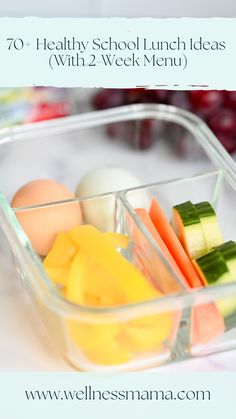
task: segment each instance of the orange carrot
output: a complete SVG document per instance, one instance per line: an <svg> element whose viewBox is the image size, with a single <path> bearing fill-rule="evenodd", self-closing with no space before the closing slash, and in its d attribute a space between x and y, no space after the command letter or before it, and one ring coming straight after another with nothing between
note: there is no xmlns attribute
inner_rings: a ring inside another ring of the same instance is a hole
<svg viewBox="0 0 236 419"><path fill-rule="evenodd" d="M169 251L175 260L191 288L197 288L202 286L202 283L185 251L182 246L177 237L174 231L162 209L159 204L155 198L153 198L152 201L149 214L152 221L161 238L162 238Z"/></svg>
<svg viewBox="0 0 236 419"><path fill-rule="evenodd" d="M188 289L198 288L202 288L203 286L198 276L180 243L163 211L155 199L153 199L151 204L150 217L146 210L140 209L136 209L136 212L155 240L175 272L182 281L183 285ZM191 335L190 337L192 345L203 344L208 342L215 338L219 335L224 332L225 327L223 318L214 303L208 303L206 304L193 306L191 320ZM180 253L180 257L178 254L178 249Z"/></svg>
<svg viewBox="0 0 236 419"><path fill-rule="evenodd" d="M148 213L145 209L138 208L137 210L136 208L136 212L139 216L146 227L152 235L164 255L168 261L174 272L185 282L185 278L175 260L169 251L165 243L159 233L156 229Z"/></svg>

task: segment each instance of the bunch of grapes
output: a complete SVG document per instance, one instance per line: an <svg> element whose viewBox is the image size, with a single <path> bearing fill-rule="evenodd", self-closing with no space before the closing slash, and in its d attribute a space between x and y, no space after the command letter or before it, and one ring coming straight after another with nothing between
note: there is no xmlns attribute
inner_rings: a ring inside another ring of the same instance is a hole
<svg viewBox="0 0 236 419"><path fill-rule="evenodd" d="M123 105L139 103L161 103L173 105L190 111L202 118L208 125L230 154L236 150L236 91L199 90L189 91L151 90L140 89L103 89L96 94L93 99L93 105L95 109L105 109ZM109 125L107 129L110 137L117 138L121 138L133 144L136 148L143 149L149 148L152 144L156 131L160 134L162 128L161 124L147 119L135 123L131 121L113 124Z"/></svg>

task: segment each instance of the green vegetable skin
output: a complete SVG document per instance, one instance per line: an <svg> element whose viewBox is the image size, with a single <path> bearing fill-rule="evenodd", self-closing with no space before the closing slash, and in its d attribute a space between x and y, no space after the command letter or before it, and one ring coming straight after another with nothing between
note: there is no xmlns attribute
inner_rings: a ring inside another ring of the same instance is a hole
<svg viewBox="0 0 236 419"><path fill-rule="evenodd" d="M229 241L229 242L223 244L223 245L219 246L219 248L225 260L230 273L230 277L229 279L225 278L221 278L218 283L223 284L234 281L236 280L236 245L233 241ZM234 312L236 311L236 297L230 298L228 297L218 302L217 305L222 314L226 317L230 315Z"/></svg>
<svg viewBox="0 0 236 419"><path fill-rule="evenodd" d="M199 215L205 239L207 245L208 251L223 243L223 238L219 225L216 215L214 210L209 202L202 202L195 205L196 210L197 208L198 215Z"/></svg>
<svg viewBox="0 0 236 419"><path fill-rule="evenodd" d="M195 204L188 201L182 204L177 205L173 208L172 217L172 224L179 239L191 259L195 259L207 253L215 247L223 243L223 238L214 209L209 202L203 202Z"/></svg>
<svg viewBox="0 0 236 419"><path fill-rule="evenodd" d="M236 243L232 241L223 244L223 238L215 212L210 203L205 201L195 204L189 201L173 207L171 223L182 245L190 258L203 284L210 285L219 284L224 284L236 280ZM236 297L230 297L215 303L224 317L228 316L236 310Z"/></svg>
<svg viewBox="0 0 236 419"><path fill-rule="evenodd" d="M218 247L219 251L221 252L223 256L232 275L235 275L235 280L236 278L236 243L232 241L229 241L225 243Z"/></svg>
<svg viewBox="0 0 236 419"><path fill-rule="evenodd" d="M226 262L223 256L219 250L215 249L209 253L196 259L196 261L193 261L194 265L202 279L209 285L215 284L217 282L221 279L227 280L230 279L229 270Z"/></svg>
<svg viewBox="0 0 236 419"><path fill-rule="evenodd" d="M193 204L189 201L184 203L173 207L171 223L174 230L182 245L190 258L190 259L194 259L207 252L207 248L199 215L197 210Z"/></svg>
<svg viewBox="0 0 236 419"><path fill-rule="evenodd" d="M230 241L219 246L215 249L209 253L193 261L195 268L203 280L204 279L210 285L216 285L225 284L236 280L236 242ZM224 317L231 315L236 309L236 297L228 297L223 300L217 301L216 304L219 310Z"/></svg>

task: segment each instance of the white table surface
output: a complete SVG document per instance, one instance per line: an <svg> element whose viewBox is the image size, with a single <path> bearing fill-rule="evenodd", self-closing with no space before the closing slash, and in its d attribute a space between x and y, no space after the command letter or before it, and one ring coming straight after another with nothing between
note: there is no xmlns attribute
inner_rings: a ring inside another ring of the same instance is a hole
<svg viewBox="0 0 236 419"><path fill-rule="evenodd" d="M5 241L0 235L0 371L71 371L72 369L61 357L50 340L42 324L17 276L12 258ZM213 370L236 371L236 350L229 352L183 362L161 367L158 371L204 371ZM133 170L137 175L142 166L141 162L150 162L148 170L142 172L142 181L145 183L153 180L153 172L156 168L156 152L162 153L155 147L143 155L111 142L109 149L110 157L115 150L116 162L123 162L124 167L133 164ZM27 177L27 164L24 171L22 165L18 171L17 164L13 172L13 163L19 155L20 150L18 147L16 157L12 151L3 155L0 164L1 169L0 188L6 189L9 184L9 196L13 194L15 185L14 179L21 184ZM86 164L81 160L80 168L82 172L98 164L100 160L103 165L106 159L103 153L99 154L99 140L102 148L103 140L99 138L99 132L96 132L97 148L93 154L95 160L91 159ZM58 161L56 157L54 164L48 168L47 159L44 163L44 174L56 179L60 178ZM67 153L67 157L78 166L75 156L75 146L70 146L68 142L63 147L57 142L59 153ZM196 163L187 161L177 162L173 157L172 172L192 170L192 166ZM159 168L161 164L162 177L170 170L166 166L164 153L159 160ZM85 135L78 145L78 151L83 150L89 139ZM28 155L34 150L34 146L28 144L27 149ZM31 168L36 175L39 169L31 163ZM42 157L37 150L37 158L39 162ZM204 169L203 162L199 170ZM109 159L109 153L105 156ZM65 172L69 177L70 173Z"/></svg>

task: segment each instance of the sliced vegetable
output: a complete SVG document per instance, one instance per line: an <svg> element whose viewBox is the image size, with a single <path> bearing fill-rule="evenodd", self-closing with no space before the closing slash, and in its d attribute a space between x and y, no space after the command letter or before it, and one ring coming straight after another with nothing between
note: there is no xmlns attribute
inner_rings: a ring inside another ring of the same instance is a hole
<svg viewBox="0 0 236 419"><path fill-rule="evenodd" d="M150 210L150 216L157 230L180 268L185 275L186 280L184 284L188 287L195 288L202 287L205 282L201 281L179 241L173 229L158 202L155 198L153 198ZM197 305L193 307L191 318L191 342L193 345L202 344L210 341L225 331L224 321L217 308L213 303L203 305Z"/></svg>
<svg viewBox="0 0 236 419"><path fill-rule="evenodd" d="M171 223L176 234L180 242L184 248L188 255L190 259L194 259L198 257L207 252L207 245L205 239L201 221L197 210L195 206L189 201L173 207Z"/></svg>
<svg viewBox="0 0 236 419"><path fill-rule="evenodd" d="M92 297L97 298L101 301L101 297L107 301L107 300L111 301L113 306L115 306L123 304L125 300L125 295L123 291L117 283L112 279L114 278L96 264L92 265L92 261L87 260L88 269L86 277L85 276L83 280L86 294Z"/></svg>
<svg viewBox="0 0 236 419"><path fill-rule="evenodd" d="M225 298L216 302L216 306L217 306L219 310L225 318L229 316L234 313L235 313L236 309L236 297L225 297Z"/></svg>
<svg viewBox="0 0 236 419"><path fill-rule="evenodd" d="M209 285L220 284L226 283L236 279L236 242L230 241L219 246L213 250L197 259L193 261L195 267L204 282Z"/></svg>
<svg viewBox="0 0 236 419"><path fill-rule="evenodd" d="M210 303L199 305L194 305L192 309L191 322L191 345L202 345L208 343L219 336L224 333L225 328L224 319L219 310L218 304Z"/></svg>
<svg viewBox="0 0 236 419"><path fill-rule="evenodd" d="M45 267L45 269L50 279L58 285L64 287L68 284L67 283L70 271L70 267L68 266L62 266L60 267Z"/></svg>
<svg viewBox="0 0 236 419"><path fill-rule="evenodd" d="M222 254L233 279L236 279L236 243L232 241L229 241L219 246L218 249L221 253Z"/></svg>
<svg viewBox="0 0 236 419"><path fill-rule="evenodd" d="M77 248L64 232L60 232L57 236L54 243L52 248L48 254L45 258L43 263L44 267L58 267L66 264L71 261L77 250Z"/></svg>
<svg viewBox="0 0 236 419"><path fill-rule="evenodd" d="M184 276L186 280L191 288L197 288L203 286L187 255L166 216L159 204L157 200L153 198L151 203L150 212L150 217L156 230L159 234Z"/></svg>
<svg viewBox="0 0 236 419"><path fill-rule="evenodd" d="M163 347L163 343L167 340L170 335L173 325L173 317L172 313L162 313L150 317L150 325L148 325L148 322L142 324L142 318L139 325L138 320L135 322L129 322L125 327L124 325L122 343L131 351L136 352L151 351Z"/></svg>
<svg viewBox="0 0 236 419"><path fill-rule="evenodd" d="M115 248L126 248L129 242L127 237L120 234L112 233L103 234L92 226L84 225L58 236L50 253L46 259L45 268L52 279L61 286L63 296L75 304L97 307L109 307L162 297L162 293L155 288L154 284L141 274L138 269L118 252ZM82 349L90 361L109 365L129 361L135 352L145 352L153 350L161 350L173 331L173 324L178 326L175 320L175 316L172 312L162 313L146 316L130 321L119 322L116 317L107 323L83 323L74 319L66 319L67 330L73 344ZM165 268L160 262L160 269ZM154 233L158 234L153 226ZM168 254L168 248L164 249ZM147 257L151 256L147 251ZM137 247L140 252L140 246Z"/></svg>
<svg viewBox="0 0 236 419"><path fill-rule="evenodd" d="M89 360L95 363L95 364L108 365L114 365L129 362L132 358L132 353L127 349L116 341L112 341L112 342L99 348L92 351L87 351L86 355L88 356Z"/></svg>
<svg viewBox="0 0 236 419"><path fill-rule="evenodd" d="M228 283L236 280L236 242L230 241L219 246L214 250L198 259L193 262L195 267L198 271L204 278L208 285L219 284L217 285ZM216 305L223 316L226 317L233 313L236 309L236 297L227 297L223 299L216 302Z"/></svg>
<svg viewBox="0 0 236 419"><path fill-rule="evenodd" d="M185 282L185 278L175 260L169 251L166 245L157 230L156 230L154 225L148 213L145 209L144 209L139 208L135 210L136 212L139 216L146 227L152 235L155 240L163 253L166 257L170 265L173 269L173 270L180 279Z"/></svg>
<svg viewBox="0 0 236 419"><path fill-rule="evenodd" d="M173 274L163 262L163 261L157 252L151 249L141 231L134 225L133 226L132 239L135 244L133 251L133 259L137 259L140 269L161 293L166 294L173 292L178 292L181 288ZM173 262L173 269L178 275L183 276L177 265L173 259L164 243L155 228L149 216L148 212L144 209L135 209L136 212L146 227L150 232L161 249L163 254L168 260L171 265ZM130 225L134 224L133 219L129 220Z"/></svg>
<svg viewBox="0 0 236 419"><path fill-rule="evenodd" d="M200 219L203 230L204 235L206 244L207 244L207 249L208 251L219 245L224 242L223 241L223 236L221 232L217 217L213 208L209 202L200 202L202 203L195 204L195 209L196 207Z"/></svg>
<svg viewBox="0 0 236 419"><path fill-rule="evenodd" d="M119 333L121 329L121 325L118 323L101 323L95 324L83 323L73 320L68 320L67 323L69 332L73 342L86 351L97 350L106 346L110 346L113 342L116 337Z"/></svg>
<svg viewBox="0 0 236 419"><path fill-rule="evenodd" d="M104 237L106 237L112 245L116 248L126 249L127 248L129 243L129 237L122 234L117 233L107 232L108 233L103 233Z"/></svg>
<svg viewBox="0 0 236 419"><path fill-rule="evenodd" d="M229 241L218 247L219 250L222 254L226 262L228 268L230 272L230 279L227 280L227 278L222 278L219 280L219 284L223 284L229 282L235 281L236 279L236 243L232 241ZM221 312L224 316L225 317L229 316L236 311L236 298L227 297L217 302L217 306Z"/></svg>
<svg viewBox="0 0 236 419"><path fill-rule="evenodd" d="M127 303L142 301L162 296L154 287L139 271L134 265L127 260L111 246L106 237L94 227L89 225L83 225L69 231L68 236L75 245L87 252L92 259L112 278L114 282L122 291L124 293L125 299L124 303L129 302Z"/></svg>
<svg viewBox="0 0 236 419"><path fill-rule="evenodd" d="M214 284L218 281L223 279L228 280L230 279L230 272L228 268L227 264L221 252L217 248L207 254L196 259L193 263L197 271L201 277L204 282L210 285Z"/></svg>
<svg viewBox="0 0 236 419"><path fill-rule="evenodd" d="M85 283L84 278L86 278L88 270L87 256L85 250L80 249L77 253L71 265L69 276L67 284L67 298L74 303L83 305L84 303Z"/></svg>

